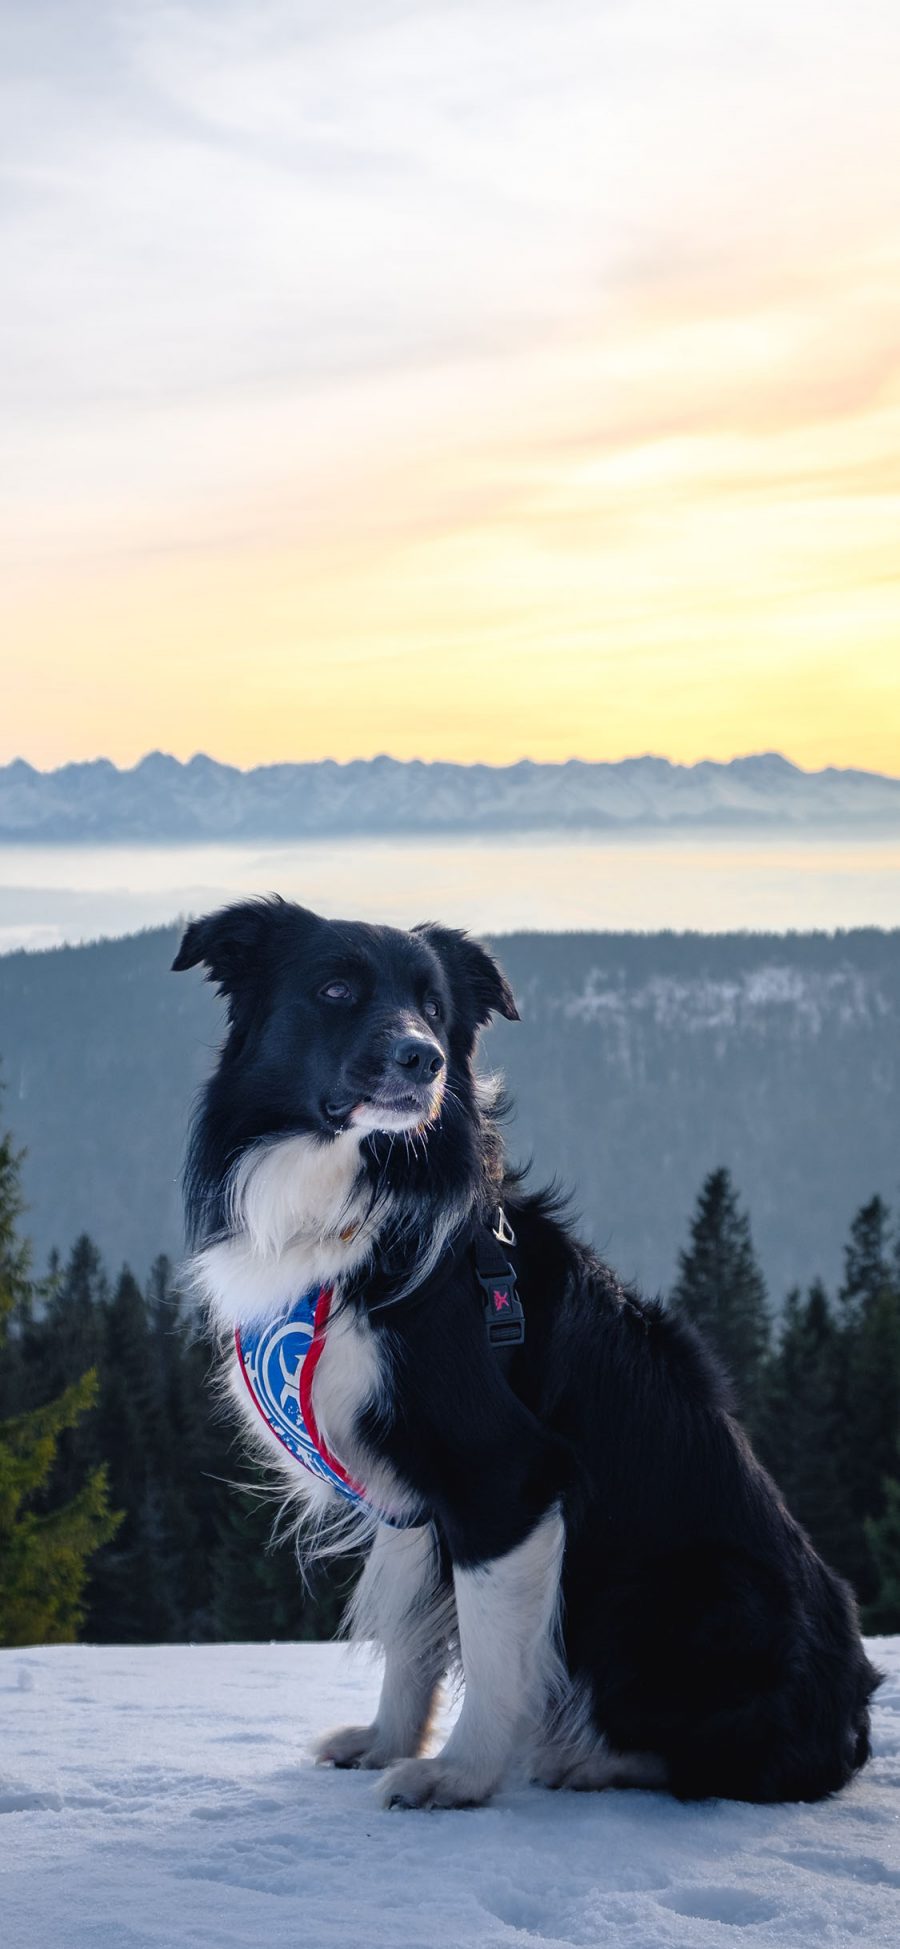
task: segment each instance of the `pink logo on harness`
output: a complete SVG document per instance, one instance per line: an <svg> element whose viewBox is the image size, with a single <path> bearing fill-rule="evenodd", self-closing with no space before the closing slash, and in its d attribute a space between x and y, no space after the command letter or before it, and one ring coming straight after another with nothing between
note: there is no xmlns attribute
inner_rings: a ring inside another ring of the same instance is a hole
<svg viewBox="0 0 900 1949"><path fill-rule="evenodd" d="M509 1294L498 1289L494 1289L493 1294L495 1309L497 1311L510 1307Z"/></svg>

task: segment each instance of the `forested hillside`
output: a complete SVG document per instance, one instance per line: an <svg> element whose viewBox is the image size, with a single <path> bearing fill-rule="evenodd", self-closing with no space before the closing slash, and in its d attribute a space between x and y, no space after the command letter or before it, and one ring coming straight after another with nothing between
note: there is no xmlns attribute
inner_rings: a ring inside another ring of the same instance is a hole
<svg viewBox="0 0 900 1949"><path fill-rule="evenodd" d="M697 1184L714 1167L727 1165L752 1212L757 1249L774 1303L818 1273L832 1286L840 1277L842 1243L853 1211L877 1190L892 1198L900 1173L900 934L869 930L833 936L515 935L496 943L520 1001L522 1023L497 1025L485 1042L484 1061L504 1068L517 1109L508 1131L509 1150L572 1186L584 1228L622 1271L652 1288L670 1288ZM161 1250L177 1258L182 1241L177 1176L191 1097L211 1062L220 1028L219 1005L200 979L168 974L178 935L174 927L77 948L0 957L0 1042L8 1120L26 1151L24 1187L38 1266L54 1244L65 1253L86 1227L111 1265L148 1266Z"/></svg>

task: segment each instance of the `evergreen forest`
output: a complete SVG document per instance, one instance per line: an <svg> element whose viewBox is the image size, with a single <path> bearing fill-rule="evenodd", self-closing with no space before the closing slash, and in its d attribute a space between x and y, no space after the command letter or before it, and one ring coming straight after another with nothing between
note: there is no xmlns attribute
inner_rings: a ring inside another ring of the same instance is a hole
<svg viewBox="0 0 900 1949"><path fill-rule="evenodd" d="M280 1538L271 1487L242 1451L232 1423L217 1406L209 1348L180 1295L167 1258L159 1256L142 1283L127 1266L112 1278L86 1232L42 1279L35 1276L24 1226L20 1155L8 1135L0 1143L0 1644L84 1640L105 1643L313 1638L332 1635L357 1566L345 1561L303 1577L289 1537ZM885 1202L873 1194L850 1224L840 1286L828 1293L819 1279L791 1292L776 1314L756 1257L750 1223L727 1169L716 1168L701 1185L669 1302L705 1332L731 1378L741 1418L790 1507L823 1554L853 1584L869 1631L900 1631L900 1238Z"/></svg>

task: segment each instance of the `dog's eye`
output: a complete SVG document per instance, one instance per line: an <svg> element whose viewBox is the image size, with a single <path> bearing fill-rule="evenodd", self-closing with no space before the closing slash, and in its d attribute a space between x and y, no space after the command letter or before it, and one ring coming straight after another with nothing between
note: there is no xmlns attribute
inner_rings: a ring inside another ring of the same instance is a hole
<svg viewBox="0 0 900 1949"><path fill-rule="evenodd" d="M443 1013L442 1005L439 998L432 994L426 997L423 1006L423 1011L426 1016L433 1020L441 1020Z"/></svg>
<svg viewBox="0 0 900 1949"><path fill-rule="evenodd" d="M333 1002L352 1002L354 998L353 992L349 984L342 980L334 980L324 985L319 991L320 998Z"/></svg>

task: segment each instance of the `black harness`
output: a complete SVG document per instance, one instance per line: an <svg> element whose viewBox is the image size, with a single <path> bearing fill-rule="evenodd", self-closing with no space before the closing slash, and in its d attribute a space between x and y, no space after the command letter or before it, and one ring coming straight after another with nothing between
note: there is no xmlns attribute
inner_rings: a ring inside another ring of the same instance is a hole
<svg viewBox="0 0 900 1949"><path fill-rule="evenodd" d="M516 1273L508 1254L516 1245L516 1237L500 1204L496 1205L487 1220L477 1220L448 1244L433 1269L421 1282L404 1290L402 1283L410 1277L409 1264L393 1264L385 1253L376 1256L374 1266L367 1271L360 1286L368 1312L375 1314L423 1304L446 1285L457 1270L469 1267L473 1285L479 1288L486 1332L490 1348L501 1355L522 1345L525 1337L525 1313L518 1291Z"/></svg>
<svg viewBox="0 0 900 1949"><path fill-rule="evenodd" d="M235 1328L235 1351L239 1369L255 1407L271 1433L299 1464L325 1481L349 1501L366 1503L381 1520L394 1527L407 1527L415 1519L374 1505L364 1486L354 1481L338 1457L329 1450L317 1425L311 1383L323 1350L334 1287L322 1287L300 1294L276 1320L242 1323ZM506 1368L506 1360L524 1340L524 1315L507 1249L515 1246L515 1236L499 1205L488 1222L476 1221L444 1250L427 1278L404 1292L403 1281L410 1269L391 1266L384 1254L367 1274L361 1290L370 1313L417 1306L445 1286L453 1273L465 1263L479 1289L489 1347Z"/></svg>

